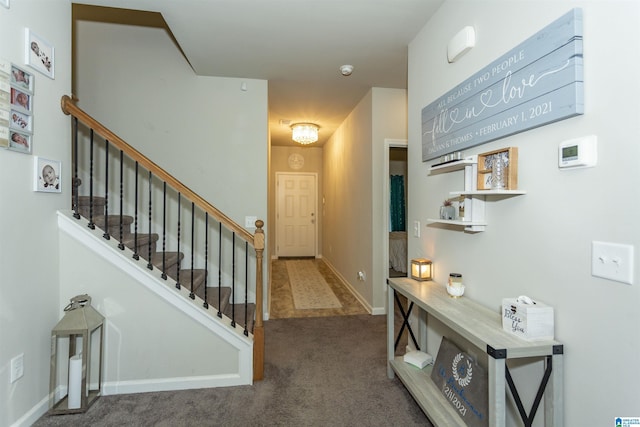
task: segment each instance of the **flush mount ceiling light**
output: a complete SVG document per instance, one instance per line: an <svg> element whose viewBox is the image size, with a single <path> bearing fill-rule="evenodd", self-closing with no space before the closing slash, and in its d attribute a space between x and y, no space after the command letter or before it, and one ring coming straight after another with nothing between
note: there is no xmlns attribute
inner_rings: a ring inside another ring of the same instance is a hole
<svg viewBox="0 0 640 427"><path fill-rule="evenodd" d="M319 128L316 124L310 123L297 123L292 125L291 124L292 134L292 138L294 141L304 145L310 144L316 142L318 139L318 132Z"/></svg>

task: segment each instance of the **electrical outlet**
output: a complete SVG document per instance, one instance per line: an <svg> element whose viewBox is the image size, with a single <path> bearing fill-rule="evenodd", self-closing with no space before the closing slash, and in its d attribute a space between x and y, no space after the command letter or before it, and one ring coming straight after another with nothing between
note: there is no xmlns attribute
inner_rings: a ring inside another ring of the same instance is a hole
<svg viewBox="0 0 640 427"><path fill-rule="evenodd" d="M22 377L24 373L24 353L21 354L11 359L11 363L10 382L13 383Z"/></svg>

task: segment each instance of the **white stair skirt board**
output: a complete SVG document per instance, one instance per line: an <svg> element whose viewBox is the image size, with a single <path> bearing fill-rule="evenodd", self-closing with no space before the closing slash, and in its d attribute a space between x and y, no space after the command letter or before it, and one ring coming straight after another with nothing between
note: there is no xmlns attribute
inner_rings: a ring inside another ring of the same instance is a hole
<svg viewBox="0 0 640 427"><path fill-rule="evenodd" d="M188 289L175 289L175 281L161 279L159 269L149 270L143 265L131 261L132 251L127 248L123 250L118 249L116 239L105 240L102 236L103 232L97 229L92 230L87 227L87 222L84 218L79 220L75 219L72 211L58 211L58 229L85 245L90 250L101 256L104 260L118 267L148 289L209 330L238 350L237 356L238 372L219 375L209 375L189 377L159 378L129 381L119 381L113 382L106 378L104 383L103 395L152 391L163 391L208 387L221 387L250 384L253 382L253 340L249 337L244 336L242 330L230 327L230 320L225 316L221 319L193 302L188 296Z"/></svg>

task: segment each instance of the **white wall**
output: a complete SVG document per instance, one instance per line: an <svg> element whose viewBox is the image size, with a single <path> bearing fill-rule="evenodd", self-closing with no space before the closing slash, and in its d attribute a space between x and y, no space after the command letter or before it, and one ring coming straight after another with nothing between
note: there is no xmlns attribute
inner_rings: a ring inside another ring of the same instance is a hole
<svg viewBox="0 0 640 427"><path fill-rule="evenodd" d="M323 196L325 200L323 208L323 256L343 279L349 283L370 311L373 303L373 291L371 273L372 238L371 234L372 220L371 182L372 160L372 106L373 98L371 90L357 105L324 146L323 155ZM367 272L367 281L357 281L357 271Z"/></svg>
<svg viewBox="0 0 640 427"><path fill-rule="evenodd" d="M486 232L475 234L423 226L421 239L409 237L409 257L426 256L434 260L437 281L444 283L449 272L461 272L468 287L465 296L497 310L503 297L525 294L554 306L556 338L565 345L565 425L611 425L615 416L637 415L640 407L637 386L640 381L640 371L636 369L640 345L637 311L640 303L640 282L637 277L632 286L591 276L591 241L598 240L635 245L635 266L640 262L640 228L634 225L640 215L640 206L636 196L640 173L638 168L640 127L639 87L640 3L633 1L469 1L446 1L409 47L409 222L437 216L439 207L449 191L462 189L462 172L427 177L431 162L421 163L421 109L483 67L574 7L582 7L584 15L584 76L585 114L466 150L470 154L511 146L519 147L518 186L527 191L526 195L487 204L486 215L488 224ZM557 149L561 141L590 134L598 135L598 165L594 168L575 170L558 170ZM446 63L446 46L450 38L466 25L475 26L478 45L454 64Z"/></svg>
<svg viewBox="0 0 640 427"><path fill-rule="evenodd" d="M267 150L268 146L267 123L267 81L259 80L196 76L164 29L80 21L76 25L77 60L75 83L80 107L211 203L239 224L244 224L244 216L255 216L266 221L267 209ZM246 91L241 90L241 82L246 82Z"/></svg>
<svg viewBox="0 0 640 427"><path fill-rule="evenodd" d="M55 46L55 81L33 70L35 78L33 111L34 129L31 155L0 149L0 175L4 184L0 188L0 273L0 425L29 424L48 408L50 338L51 330L62 314L59 297L56 210L69 207L70 201L69 168L70 150L70 121L60 110L60 97L71 92L71 6L69 0L25 0L10 2L10 9L0 8L0 57L24 68L24 32L25 26ZM62 195L32 192L33 178L33 164L35 155L62 161ZM24 353L24 377L10 385L10 359Z"/></svg>
<svg viewBox="0 0 640 427"><path fill-rule="evenodd" d="M406 118L406 91L395 89L372 88L370 92L363 98L324 146L323 182L325 202L323 209L323 256L343 279L348 282L368 309L374 314L383 314L385 310L385 283L387 263L381 261L382 246L389 238L382 233L385 219L382 210L383 184L386 177L380 172L387 159L383 158L385 138L404 139ZM364 271L366 278L363 282L356 279L358 271Z"/></svg>

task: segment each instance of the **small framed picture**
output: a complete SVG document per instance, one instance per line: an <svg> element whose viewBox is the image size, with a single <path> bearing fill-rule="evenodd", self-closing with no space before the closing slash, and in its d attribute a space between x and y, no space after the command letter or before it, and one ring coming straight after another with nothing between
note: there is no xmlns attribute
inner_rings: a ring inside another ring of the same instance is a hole
<svg viewBox="0 0 640 427"><path fill-rule="evenodd" d="M485 153L478 154L477 190L491 190L494 186L492 174L494 168L499 160L503 169L503 181L501 188L507 190L517 190L518 147L508 147L501 149L492 151Z"/></svg>
<svg viewBox="0 0 640 427"><path fill-rule="evenodd" d="M55 50L53 46L44 39L34 33L29 28L25 28L25 63L39 72L52 79L55 77Z"/></svg>
<svg viewBox="0 0 640 427"><path fill-rule="evenodd" d="M11 150L29 154L32 150L31 135L28 133L11 129L9 131L9 143L7 148Z"/></svg>
<svg viewBox="0 0 640 427"><path fill-rule="evenodd" d="M9 116L10 127L14 129L31 132L33 131L32 124L32 115L26 114L17 110L11 109Z"/></svg>
<svg viewBox="0 0 640 427"><path fill-rule="evenodd" d="M41 157L34 157L34 191L61 193L61 162L59 161L46 159Z"/></svg>
<svg viewBox="0 0 640 427"><path fill-rule="evenodd" d="M32 95L13 87L11 87L10 97L10 101L12 108L16 108L22 110L27 111L27 112L32 110Z"/></svg>
<svg viewBox="0 0 640 427"><path fill-rule="evenodd" d="M11 85L29 93L33 94L33 89L34 79L32 74L17 66L11 63L11 70L10 81Z"/></svg>

